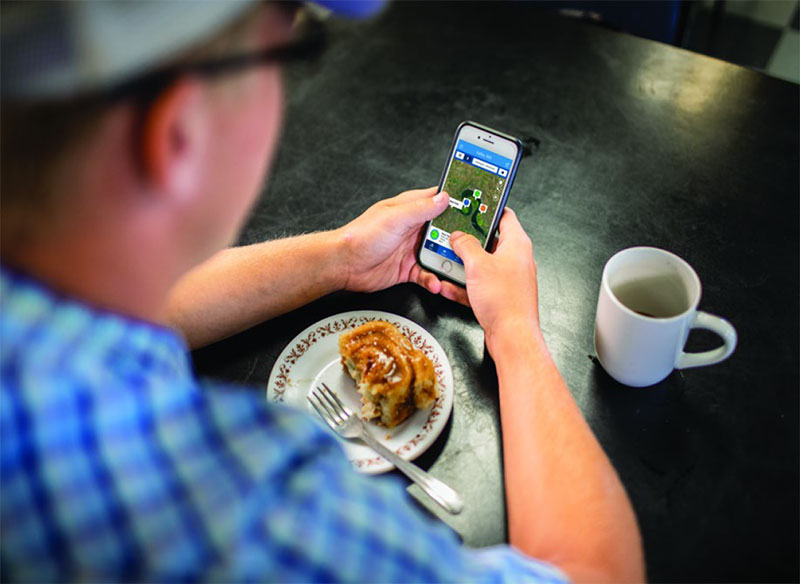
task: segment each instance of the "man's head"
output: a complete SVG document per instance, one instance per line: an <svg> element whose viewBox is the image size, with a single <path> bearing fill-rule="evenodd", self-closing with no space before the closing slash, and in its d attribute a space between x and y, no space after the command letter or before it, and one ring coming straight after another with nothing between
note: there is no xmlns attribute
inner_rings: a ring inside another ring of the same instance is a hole
<svg viewBox="0 0 800 584"><path fill-rule="evenodd" d="M258 192L276 146L282 118L282 83L276 58L290 54L279 49L291 43L298 9L297 3L273 2L254 4L161 2L48 4L55 16L43 15L35 3L2 3L3 40L2 165L2 253L4 261L35 272L49 272L55 280L79 280L81 272L115 269L117 278L161 278L163 285L233 240ZM360 0L345 7L376 8L377 0ZM136 58L121 50L115 32L131 45ZM54 17L61 26L59 35L48 29ZM172 35L189 44L177 51ZM72 40L64 33L64 21L71 23ZM161 44L163 55L154 54L151 45ZM201 24L184 25L184 20L195 19ZM69 263L57 256L68 253ZM28 41L44 41L44 48ZM161 10L173 20L159 17ZM87 52L81 43L95 47Z"/></svg>
<svg viewBox="0 0 800 584"><path fill-rule="evenodd" d="M17 245L36 245L72 226L87 229L86 220L115 222L124 218L146 223L171 223L175 242L188 261L194 247L195 260L231 240L255 194L275 146L280 125L282 96L280 73L273 64L211 79L196 75L178 75L148 95L116 96L110 100L103 90L61 98L4 100L2 114L3 253L13 254ZM221 32L172 59L172 64L197 62L289 43L295 9L272 3L248 8Z"/></svg>

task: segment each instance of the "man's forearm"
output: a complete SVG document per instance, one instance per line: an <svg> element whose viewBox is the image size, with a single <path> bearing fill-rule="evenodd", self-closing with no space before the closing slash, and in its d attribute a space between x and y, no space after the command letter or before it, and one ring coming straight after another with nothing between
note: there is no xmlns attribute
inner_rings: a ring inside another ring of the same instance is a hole
<svg viewBox="0 0 800 584"><path fill-rule="evenodd" d="M171 292L167 308L166 319L169 324L181 330L192 348L200 347L232 335L258 323L289 311L343 287L347 277L346 266L339 260L340 238L336 231L311 234L223 250L192 270L179 280Z"/></svg>
<svg viewBox="0 0 800 584"><path fill-rule="evenodd" d="M494 342L491 349L497 365L499 383L510 542L527 554L550 561L560 566L575 580L613 580L621 582L638 581L644 578L640 537L634 514L618 477L582 415L551 358L540 333L519 335L518 331Z"/></svg>

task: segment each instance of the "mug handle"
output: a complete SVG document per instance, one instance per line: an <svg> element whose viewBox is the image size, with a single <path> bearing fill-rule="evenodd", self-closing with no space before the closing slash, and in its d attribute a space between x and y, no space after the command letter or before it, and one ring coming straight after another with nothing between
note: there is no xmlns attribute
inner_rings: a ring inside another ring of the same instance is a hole
<svg viewBox="0 0 800 584"><path fill-rule="evenodd" d="M729 357L737 346L737 333L733 326L727 321L719 317L701 311L697 311L689 328L705 329L714 332L722 338L724 344L720 348L698 353L687 353L681 350L676 363L676 368L680 369L710 365L720 362Z"/></svg>

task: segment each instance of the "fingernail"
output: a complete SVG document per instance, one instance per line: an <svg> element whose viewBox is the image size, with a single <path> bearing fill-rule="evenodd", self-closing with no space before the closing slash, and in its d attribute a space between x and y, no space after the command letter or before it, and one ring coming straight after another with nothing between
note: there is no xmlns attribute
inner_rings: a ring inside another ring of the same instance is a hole
<svg viewBox="0 0 800 584"><path fill-rule="evenodd" d="M436 205L437 204L441 202L443 198L443 194L440 192L433 197L433 201Z"/></svg>

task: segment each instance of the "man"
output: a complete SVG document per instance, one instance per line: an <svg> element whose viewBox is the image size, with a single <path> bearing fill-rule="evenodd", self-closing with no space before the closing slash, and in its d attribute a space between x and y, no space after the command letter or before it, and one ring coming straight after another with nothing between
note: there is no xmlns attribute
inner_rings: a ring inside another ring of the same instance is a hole
<svg viewBox="0 0 800 584"><path fill-rule="evenodd" d="M490 255L470 236L454 233L451 244L467 265L467 291L442 282L416 265L413 254L423 223L446 208L448 196L433 189L412 190L378 203L340 230L219 251L234 240L274 155L282 113L282 88L276 56L291 55L295 6L271 3L243 9L234 4L198 4L171 20L176 4L78 4L3 6L2 259L0 341L0 468L2 472L0 580L28 580L513 581L637 581L644 578L638 528L625 492L552 362L539 329L535 264L530 241L511 210L502 219L497 249ZM264 403L255 393L200 383L192 376L184 340L161 322L178 328L193 347L212 342L338 289L370 291L409 281L472 306L498 368L510 545L478 551L462 549L448 529L419 515L396 480L363 477L352 470L332 436L304 414ZM79 46L68 36L72 26L81 31Z"/></svg>

